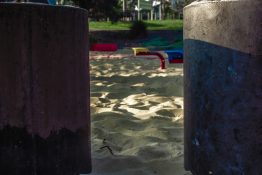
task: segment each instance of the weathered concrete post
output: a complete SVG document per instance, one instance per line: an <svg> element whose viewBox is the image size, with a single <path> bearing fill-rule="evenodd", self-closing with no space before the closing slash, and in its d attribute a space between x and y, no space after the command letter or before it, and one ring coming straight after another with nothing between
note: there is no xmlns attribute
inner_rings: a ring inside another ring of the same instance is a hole
<svg viewBox="0 0 262 175"><path fill-rule="evenodd" d="M0 3L0 174L17 175L75 175L81 173L87 173L91 171L90 148L89 93L89 77L87 57L88 57L88 22L87 11L77 8L30 4L18 4Z"/></svg>
<svg viewBox="0 0 262 175"><path fill-rule="evenodd" d="M191 170L194 175L204 175L208 174L223 175L262 175L262 81L262 39L261 35L262 27L262 0L231 0L225 1L214 1L196 2L184 8L184 46L185 60L184 64L185 84L185 164L186 170Z"/></svg>

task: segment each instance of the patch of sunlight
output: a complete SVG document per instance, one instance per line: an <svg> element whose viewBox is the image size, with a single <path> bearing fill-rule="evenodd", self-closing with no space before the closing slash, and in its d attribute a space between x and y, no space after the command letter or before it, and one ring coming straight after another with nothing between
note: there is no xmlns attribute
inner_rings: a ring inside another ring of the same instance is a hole
<svg viewBox="0 0 262 175"><path fill-rule="evenodd" d="M184 102L183 97L176 97L174 101L174 103L180 105L182 110L183 108L184 110Z"/></svg>
<svg viewBox="0 0 262 175"><path fill-rule="evenodd" d="M132 113L134 117L138 118L142 120L145 120L150 118L151 117L157 115L155 114L157 113L146 110L141 110L129 107L128 105L122 105L118 108L121 109L123 109L129 112L130 113Z"/></svg>
<svg viewBox="0 0 262 175"><path fill-rule="evenodd" d="M107 87L110 87L116 85L118 83L114 83L107 85Z"/></svg>
<svg viewBox="0 0 262 175"><path fill-rule="evenodd" d="M100 82L95 84L97 86L106 86L106 85Z"/></svg>
<svg viewBox="0 0 262 175"><path fill-rule="evenodd" d="M107 92L103 92L100 98L106 98L109 93Z"/></svg>
<svg viewBox="0 0 262 175"><path fill-rule="evenodd" d="M145 86L145 83L139 83L132 85L132 87L141 87Z"/></svg>

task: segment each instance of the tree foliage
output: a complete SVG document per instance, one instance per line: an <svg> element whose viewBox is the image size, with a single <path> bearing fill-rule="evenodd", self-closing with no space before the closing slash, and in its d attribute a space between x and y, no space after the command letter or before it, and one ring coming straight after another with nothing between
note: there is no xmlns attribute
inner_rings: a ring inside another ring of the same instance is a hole
<svg viewBox="0 0 262 175"><path fill-rule="evenodd" d="M143 38L147 36L147 25L142 21L134 21L130 27L129 35L130 39L141 38Z"/></svg>
<svg viewBox="0 0 262 175"><path fill-rule="evenodd" d="M185 0L185 5L187 5L193 2L194 1L196 0Z"/></svg>
<svg viewBox="0 0 262 175"><path fill-rule="evenodd" d="M84 8L88 10L89 12L89 16L95 20L104 20L108 18L112 21L114 22L118 20L120 17L121 9L121 5L119 4L119 0L73 0L74 3L82 8Z"/></svg>

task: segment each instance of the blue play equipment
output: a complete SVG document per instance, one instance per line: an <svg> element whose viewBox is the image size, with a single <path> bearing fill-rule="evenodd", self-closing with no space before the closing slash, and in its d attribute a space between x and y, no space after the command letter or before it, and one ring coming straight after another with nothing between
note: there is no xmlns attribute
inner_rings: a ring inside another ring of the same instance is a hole
<svg viewBox="0 0 262 175"><path fill-rule="evenodd" d="M164 50L164 51L168 56L169 63L183 63L183 50Z"/></svg>

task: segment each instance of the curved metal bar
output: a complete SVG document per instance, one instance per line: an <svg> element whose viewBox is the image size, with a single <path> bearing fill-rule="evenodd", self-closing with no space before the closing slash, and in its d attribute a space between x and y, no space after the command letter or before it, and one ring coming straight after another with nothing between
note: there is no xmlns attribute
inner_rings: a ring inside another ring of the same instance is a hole
<svg viewBox="0 0 262 175"><path fill-rule="evenodd" d="M160 62L160 67L161 69L165 69L165 59L163 55L161 53L157 52L140 52L136 54L138 55L136 56L157 56L159 58Z"/></svg>

